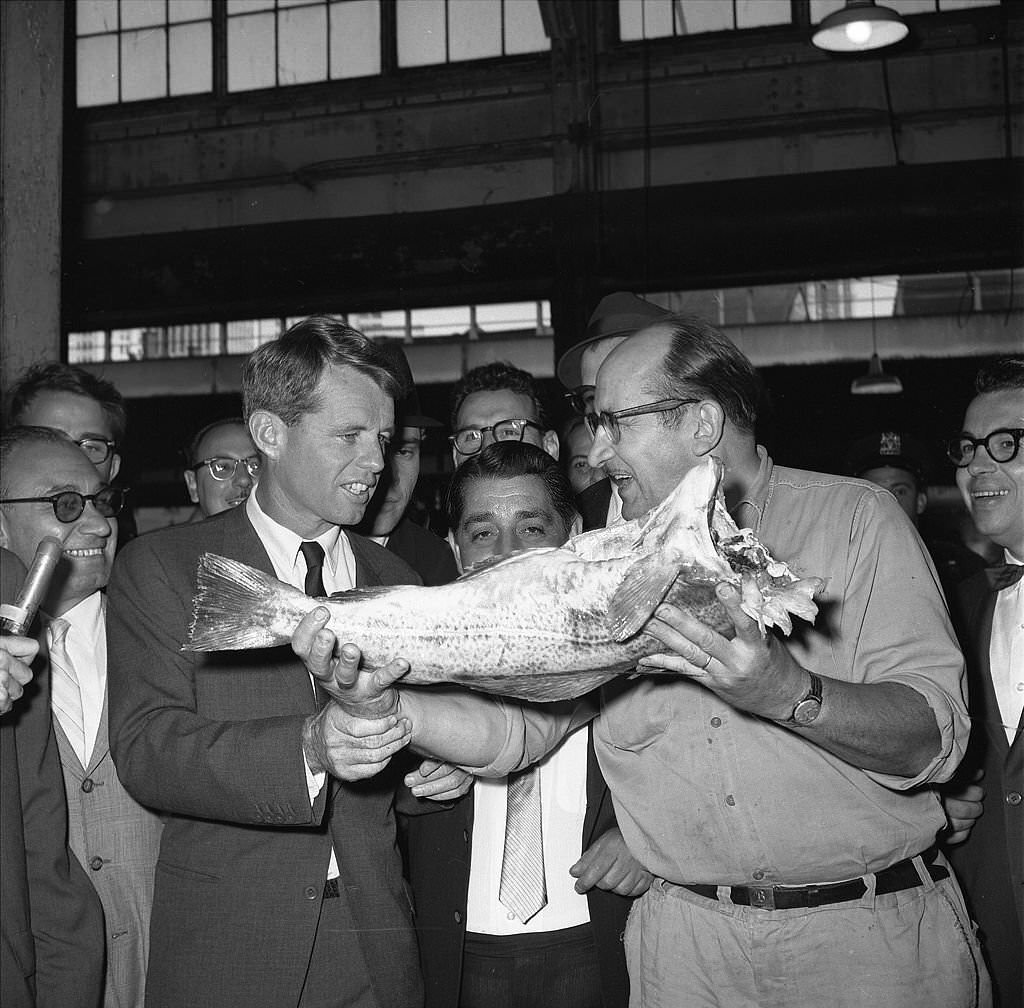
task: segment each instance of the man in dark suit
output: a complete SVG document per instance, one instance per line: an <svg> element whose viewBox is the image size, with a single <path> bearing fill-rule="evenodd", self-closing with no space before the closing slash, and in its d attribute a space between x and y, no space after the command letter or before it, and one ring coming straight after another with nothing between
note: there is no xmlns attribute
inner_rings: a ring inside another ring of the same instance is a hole
<svg viewBox="0 0 1024 1008"><path fill-rule="evenodd" d="M954 784L947 788L946 805L956 831L951 840L962 839L971 819L980 813L964 841L948 850L979 930L990 969L997 1008L1022 1008L1024 991L1024 731L1024 534L1024 358L1002 360L978 372L975 395L966 412L963 432L949 442L949 456L957 467L956 482L978 529L1005 550L1005 563L981 572L958 586L959 630L967 662L972 733L970 745ZM986 794L982 811L977 781L980 770Z"/></svg>
<svg viewBox="0 0 1024 1008"><path fill-rule="evenodd" d="M392 785L386 772L370 780L408 740L407 728L391 717L370 722L372 739L348 733L349 719L318 689L290 649L208 654L184 652L197 560L206 551L238 559L318 596L355 586L418 582L416 574L392 554L343 528L359 522L385 464L384 451L394 432L394 402L405 391L388 358L365 337L330 317L312 317L251 354L243 368L243 407L253 441L266 460L257 487L245 503L201 523L166 528L133 541L116 563L109 595L110 732L115 761L128 790L166 817L156 876L147 1008L244 1006L248 1008L416 1008L422 999L411 907L396 846Z"/></svg>
<svg viewBox="0 0 1024 1008"><path fill-rule="evenodd" d="M98 897L67 845L67 811L63 781L52 727L45 662L33 676L28 665L39 647L35 639L7 636L0 638L0 888L0 1002L6 1008L97 1008L101 999L104 962L103 916ZM25 575L25 568L14 554L0 549L0 603L12 604Z"/></svg>

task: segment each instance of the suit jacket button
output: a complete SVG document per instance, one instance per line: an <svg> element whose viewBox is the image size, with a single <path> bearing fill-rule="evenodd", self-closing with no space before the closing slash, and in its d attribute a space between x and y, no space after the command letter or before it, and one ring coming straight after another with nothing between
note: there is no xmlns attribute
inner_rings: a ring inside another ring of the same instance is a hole
<svg viewBox="0 0 1024 1008"><path fill-rule="evenodd" d="M93 790L94 784L93 780L91 778L87 778L82 781L81 786L81 790L86 793L89 793Z"/></svg>
<svg viewBox="0 0 1024 1008"><path fill-rule="evenodd" d="M1012 791L1006 794L1005 801L1008 805L1015 806L1020 805L1023 799L1020 792Z"/></svg>
<svg viewBox="0 0 1024 1008"><path fill-rule="evenodd" d="M457 910L454 914L454 918L456 923L462 923L462 914Z"/></svg>
<svg viewBox="0 0 1024 1008"><path fill-rule="evenodd" d="M315 887L309 886L304 889L304 896L306 899L311 901L316 899L318 895L318 891Z"/></svg>
<svg viewBox="0 0 1024 1008"><path fill-rule="evenodd" d="M90 869L94 871L99 871L103 866L103 859L99 856L95 856L90 859L89 864Z"/></svg>

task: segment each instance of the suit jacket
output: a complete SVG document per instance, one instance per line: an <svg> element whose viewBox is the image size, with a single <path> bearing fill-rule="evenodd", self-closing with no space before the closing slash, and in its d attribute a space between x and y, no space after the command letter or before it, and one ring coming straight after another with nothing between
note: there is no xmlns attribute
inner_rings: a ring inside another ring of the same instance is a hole
<svg viewBox="0 0 1024 1008"><path fill-rule="evenodd" d="M457 1008L459 1003L469 884L473 819L473 796L472 791L449 808L433 812L429 801L403 798L402 808L417 813L402 816L409 874L416 904L416 923L426 995L425 1008ZM600 966L604 1008L626 1008L628 1001L628 980L622 935L633 900L596 888L587 893L588 905ZM616 823L610 793L598 766L591 737L588 741L587 776L587 803L582 836L583 851Z"/></svg>
<svg viewBox="0 0 1024 1008"><path fill-rule="evenodd" d="M103 923L101 905L83 870L67 848L67 805L51 720L47 672L44 661L34 668L34 678L11 712L0 717L0 977L0 1004L7 1008L97 1008L101 998L104 958ZM20 580L6 550L0 568L0 600L13 601Z"/></svg>
<svg viewBox="0 0 1024 1008"><path fill-rule="evenodd" d="M404 517L389 536L386 548L402 559L419 574L425 586L436 586L449 583L458 577L458 569L451 549L446 542L427 529L419 526L408 517Z"/></svg>
<svg viewBox="0 0 1024 1008"><path fill-rule="evenodd" d="M311 807L301 740L302 725L317 708L310 677L288 647L206 654L181 652L192 603L194 574L199 556L208 551L241 560L272 574L273 566L242 506L200 523L162 529L132 541L118 557L110 584L108 622L110 739L118 774L134 797L166 815L153 903L147 1008L181 1008L188 1005L282 1008L297 1004L312 950L332 846L339 860L341 893L355 926L350 955L363 959L379 1008L415 1008L422 1000L411 908L397 850L393 809L394 781L385 774L353 785L329 777ZM350 534L358 585L416 583L415 573L377 545ZM337 963L339 996L345 995L346 962Z"/></svg>
<svg viewBox="0 0 1024 1008"><path fill-rule="evenodd" d="M162 822L154 812L138 804L125 790L115 771L108 740L108 704L104 702L96 741L85 768L56 717L54 727L67 796L70 848L86 871L102 902L106 927L107 961L103 1008L143 1008L155 866L159 851Z"/></svg>
<svg viewBox="0 0 1024 1008"><path fill-rule="evenodd" d="M985 807L965 843L950 848L948 852L979 928L993 981L998 1007L1019 1008L1024 1002L1024 977L1021 970L1024 957L1024 749L1024 718L1017 726L1012 746L1008 743L992 683L989 654L995 597L984 571L962 583L958 590L959 610L958 628L966 658L972 731L970 745L956 777L958 781L968 781L979 767L984 769Z"/></svg>
<svg viewBox="0 0 1024 1008"><path fill-rule="evenodd" d="M588 531L605 527L611 496L611 481L607 477L582 490L576 497L577 506L583 521L583 531Z"/></svg>

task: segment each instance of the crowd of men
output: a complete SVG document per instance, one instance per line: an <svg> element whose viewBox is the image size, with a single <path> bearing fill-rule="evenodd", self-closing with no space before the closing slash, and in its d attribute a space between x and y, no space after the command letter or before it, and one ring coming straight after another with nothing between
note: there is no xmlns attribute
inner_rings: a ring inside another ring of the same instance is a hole
<svg viewBox="0 0 1024 1008"><path fill-rule="evenodd" d="M620 291L604 298L556 371L577 416L555 431L534 376L501 361L469 371L452 391L447 543L409 518L424 438L446 426L423 413L406 356L324 315L302 320L244 362L242 414L200 428L182 452L193 521L136 536L120 528L128 492L118 484L128 411L114 386L70 365L37 364L17 380L0 446L0 540L6 615L44 536L61 541L62 557L28 634L0 637L2 920L0 1002L13 1006L324 1008L686 1008L690 1006L1021 1006L1024 908L1024 579L1024 358L1008 358L983 367L948 452L968 515L1002 554L996 566L920 537L916 521L926 505L924 453L907 432L882 432L851 446L846 475L802 472L775 462L756 438L764 387L752 365L716 327ZM731 582L716 589L731 626L724 634L665 601L643 628L662 649L593 694L558 704L525 703L454 688L404 687L405 660L366 669L358 645L327 630L328 610L318 605L296 628L290 647L202 653L186 649L197 561L206 552L242 561L318 599L355 588L443 584L501 557L642 517L710 456L722 463L724 502L733 518L794 569L822 579L817 620L786 637L762 629Z"/></svg>

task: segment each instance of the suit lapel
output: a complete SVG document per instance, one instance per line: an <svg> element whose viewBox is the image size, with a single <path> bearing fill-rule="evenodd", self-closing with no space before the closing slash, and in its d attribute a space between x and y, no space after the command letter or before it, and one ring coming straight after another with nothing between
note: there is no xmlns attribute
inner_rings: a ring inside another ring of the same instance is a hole
<svg viewBox="0 0 1024 1008"><path fill-rule="evenodd" d="M995 604L997 593L988 588L986 581L987 589L976 612L977 622L975 636L975 666L979 673L969 685L977 692L977 704L973 706L984 723L990 746L1003 758L1007 755L1009 747L995 690L990 662L990 645Z"/></svg>

